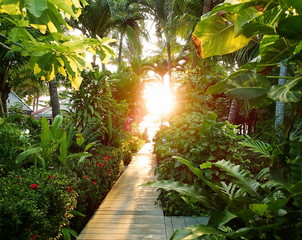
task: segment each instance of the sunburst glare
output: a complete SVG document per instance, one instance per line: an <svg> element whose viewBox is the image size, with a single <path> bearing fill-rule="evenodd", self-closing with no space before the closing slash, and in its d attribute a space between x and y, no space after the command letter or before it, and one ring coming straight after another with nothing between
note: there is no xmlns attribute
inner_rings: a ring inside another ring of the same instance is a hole
<svg viewBox="0 0 302 240"><path fill-rule="evenodd" d="M146 102L146 106L148 110L151 115L164 115L168 114L173 110L174 104L174 98L172 93L171 92L169 87L165 85L163 85L159 83L151 83L145 87L144 97Z"/></svg>

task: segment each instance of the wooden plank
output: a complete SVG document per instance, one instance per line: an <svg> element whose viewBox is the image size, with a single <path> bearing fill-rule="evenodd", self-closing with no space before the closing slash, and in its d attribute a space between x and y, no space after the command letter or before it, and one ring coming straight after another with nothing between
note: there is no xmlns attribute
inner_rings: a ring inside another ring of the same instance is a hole
<svg viewBox="0 0 302 240"><path fill-rule="evenodd" d="M209 217L203 216L205 217L197 217L198 223L201 224L207 225L208 221L209 221Z"/></svg>
<svg viewBox="0 0 302 240"><path fill-rule="evenodd" d="M174 230L173 232L172 219L172 217L171 216L168 216L164 217L165 222L166 238L166 239L170 239L173 234Z"/></svg>
<svg viewBox="0 0 302 240"><path fill-rule="evenodd" d="M197 218L193 217L191 217L185 216L184 219L186 227L198 224L198 222Z"/></svg>
<svg viewBox="0 0 302 240"><path fill-rule="evenodd" d="M164 218L162 210L155 202L159 194L155 189L148 187L141 187L142 184L155 179L153 175L155 164L154 160L148 148L143 148L143 154L138 154L132 163L127 167L122 175L115 184L93 216L79 235L78 240L89 240L98 239L115 240L119 239L124 240L138 240L145 239L166 240ZM142 162L147 163L142 166Z"/></svg>
<svg viewBox="0 0 302 240"><path fill-rule="evenodd" d="M172 223L173 229L174 231L180 228L182 228L186 226L185 223L183 216L172 216Z"/></svg>
<svg viewBox="0 0 302 240"><path fill-rule="evenodd" d="M159 240L167 240L162 235L146 234L114 234L110 233L104 234L88 234L84 233L86 234L82 234L76 239L79 240L142 240L146 239Z"/></svg>
<svg viewBox="0 0 302 240"><path fill-rule="evenodd" d="M136 229L142 229L146 228L146 226L150 229L160 229L164 230L165 228L165 226L163 224L159 223L153 223L147 222L143 223L138 221L138 222L127 221L121 222L111 222L106 221L102 222L89 222L86 226L85 228L105 228L112 227L112 223L114 223L114 228L116 229L120 229L129 228L130 223L131 224L131 228Z"/></svg>

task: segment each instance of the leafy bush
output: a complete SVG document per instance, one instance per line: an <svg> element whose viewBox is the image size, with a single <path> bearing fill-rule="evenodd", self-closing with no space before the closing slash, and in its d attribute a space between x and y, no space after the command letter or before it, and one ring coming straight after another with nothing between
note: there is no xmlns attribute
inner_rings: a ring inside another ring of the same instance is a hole
<svg viewBox="0 0 302 240"><path fill-rule="evenodd" d="M36 171L32 169L26 169L26 170L10 172L7 177L0 178L0 238L13 240L38 239L44 240L58 238L62 233L62 229L69 225L69 221L73 216L72 212L76 206L77 193L73 190L72 185L76 183L67 176L58 172L47 171L42 169Z"/></svg>
<svg viewBox="0 0 302 240"><path fill-rule="evenodd" d="M225 122L216 122L217 116L214 112L209 112L205 115L195 112L188 114L184 114L171 121L170 127L163 127L157 134L154 139L154 152L159 160L159 164L157 171L159 174L158 180L174 180L192 184L199 181L188 169L185 165L179 163L171 156L180 156L189 159L194 166L197 166L208 161L215 162L222 159L229 160L233 162L246 164L251 162L243 159L244 154L244 149L238 142L243 138L237 134L236 126ZM177 206L176 202L171 200L177 198L177 194L169 193L170 197L162 196L168 194L163 190L159 198L166 213L177 214L186 214L192 211L192 207L184 208L182 212ZM216 178L222 174L218 169L207 170L208 177Z"/></svg>
<svg viewBox="0 0 302 240"><path fill-rule="evenodd" d="M179 192L182 196L186 196L192 202L199 202L206 208L212 211L211 216L207 225L200 224L177 230L173 235L171 239L201 239L214 239L219 236L219 239L289 239L293 240L302 238L302 213L301 209L302 197L302 181L291 184L286 184L273 180L269 180L269 168L264 169L257 176L253 176L249 171L244 169L240 166L234 164L229 161L221 160L214 163L209 162L201 166L201 169L192 165L190 161L179 157L175 158L185 165L207 186L203 187L168 180L164 180L146 184L146 185L171 191L172 190ZM214 167L218 168L228 176L228 179L221 178L216 181L212 181L207 178L205 174L206 169Z"/></svg>
<svg viewBox="0 0 302 240"><path fill-rule="evenodd" d="M176 161L170 157L175 156L180 156L188 159L197 166L208 161L217 161L223 159L230 160L234 162L243 162L243 155L242 148L238 142L242 137L237 134L236 126L228 123L229 122L216 122L217 116L214 112L208 112L205 116L195 112L192 113L182 115L171 122L171 125L160 130L155 137L154 152L161 165L159 166L160 179L174 178L178 180L182 180L192 182L193 179L188 179L189 176L184 173L183 170L178 171L177 168L183 168L183 166L178 165ZM170 168L172 172L168 172Z"/></svg>
<svg viewBox="0 0 302 240"><path fill-rule="evenodd" d="M29 137L27 132L14 123L7 121L7 119L0 118L0 139L4 140L0 143L0 165L2 165L4 169L4 174L8 172L9 171L15 170L19 167L15 164L15 160L19 153L25 149L30 143Z"/></svg>
<svg viewBox="0 0 302 240"><path fill-rule="evenodd" d="M72 186L79 193L78 200L78 206L77 211L85 214L85 218L79 217L75 218L71 225L73 229L80 230L83 226L90 218L100 204L115 182L124 170L124 168L121 150L111 147L102 146L104 147L99 148L99 152L94 154L93 158L88 159L83 163L79 164L77 160L69 161L66 168L66 173L68 173L71 178L77 178L76 185Z"/></svg>

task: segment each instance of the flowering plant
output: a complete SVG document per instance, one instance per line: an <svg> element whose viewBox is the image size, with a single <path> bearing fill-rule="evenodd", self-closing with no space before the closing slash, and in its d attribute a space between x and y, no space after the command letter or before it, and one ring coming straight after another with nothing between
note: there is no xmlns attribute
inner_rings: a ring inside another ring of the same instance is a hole
<svg viewBox="0 0 302 240"><path fill-rule="evenodd" d="M77 204L77 194L71 186L75 184L76 178L67 178L67 176L59 172L51 172L41 169L37 171L31 169L27 169L16 172L10 172L8 176L0 178L0 239L51 239L58 238L62 233L62 228L68 226L70 220L73 216L72 212Z"/></svg>

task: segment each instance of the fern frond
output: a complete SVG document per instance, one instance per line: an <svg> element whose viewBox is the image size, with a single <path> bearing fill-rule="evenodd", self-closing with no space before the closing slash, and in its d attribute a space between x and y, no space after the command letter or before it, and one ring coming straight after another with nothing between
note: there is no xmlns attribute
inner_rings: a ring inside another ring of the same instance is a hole
<svg viewBox="0 0 302 240"><path fill-rule="evenodd" d="M248 148L247 149L253 152L260 154L260 157L267 158L272 158L272 153L271 153L273 149L271 145L260 140L255 140L250 137L251 136L246 135L245 137L245 141L239 143L243 146Z"/></svg>

